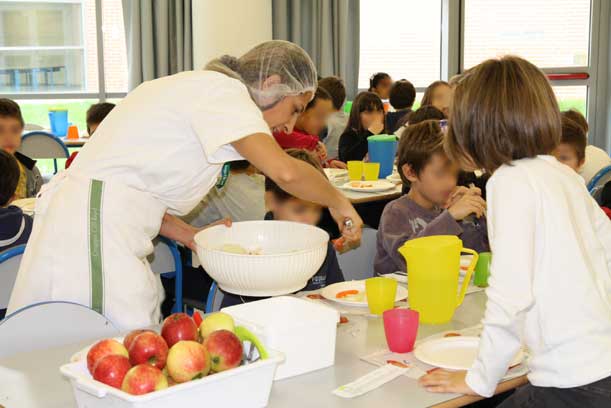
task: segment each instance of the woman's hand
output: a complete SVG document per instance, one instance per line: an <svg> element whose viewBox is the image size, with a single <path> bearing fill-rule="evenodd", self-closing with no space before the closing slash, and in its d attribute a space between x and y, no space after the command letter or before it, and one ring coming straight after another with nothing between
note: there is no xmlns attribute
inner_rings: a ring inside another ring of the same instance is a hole
<svg viewBox="0 0 611 408"><path fill-rule="evenodd" d="M190 240L187 244L186 246L190 249L195 252L197 251L197 246L194 239L195 235L201 231L218 225L224 225L227 227L231 227L232 225L232 220L229 218L225 218L223 219L215 222L211 224L205 226L201 228L197 228L193 227L193 233Z"/></svg>
<svg viewBox="0 0 611 408"><path fill-rule="evenodd" d="M465 380L467 371L449 371L441 369L436 369L423 376L419 380L419 384L424 387L427 391L437 393L453 393L469 395L478 395L467 384Z"/></svg>
<svg viewBox="0 0 611 408"><path fill-rule="evenodd" d="M338 226L341 233L345 240L345 245L355 248L359 246L361 240L363 223L362 220L352 205L346 200L347 204L343 208L337 209L333 208L329 208L331 214ZM350 229L346 225L346 221L351 219L352 223Z"/></svg>

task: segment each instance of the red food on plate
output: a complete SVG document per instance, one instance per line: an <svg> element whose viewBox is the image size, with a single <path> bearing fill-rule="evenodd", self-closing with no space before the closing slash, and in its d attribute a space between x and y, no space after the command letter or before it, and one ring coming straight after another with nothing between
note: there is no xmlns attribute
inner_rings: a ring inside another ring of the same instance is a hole
<svg viewBox="0 0 611 408"><path fill-rule="evenodd" d="M442 337L456 337L461 336L461 334L453 332L449 332L451 333L447 333Z"/></svg>
<svg viewBox="0 0 611 408"><path fill-rule="evenodd" d="M387 360L386 363L389 364L402 368L410 368L410 366L404 363L394 360Z"/></svg>
<svg viewBox="0 0 611 408"><path fill-rule="evenodd" d="M307 298L315 300L319 300L323 299L323 296L319 294L310 294L306 295Z"/></svg>
<svg viewBox="0 0 611 408"><path fill-rule="evenodd" d="M347 297L347 296L356 295L360 292L359 291L355 289L351 289L353 290L347 290L339 292L334 296L338 299L339 299Z"/></svg>
<svg viewBox="0 0 611 408"><path fill-rule="evenodd" d="M349 319L348 318L344 316L340 316L340 322L338 323L343 324L345 324L349 322Z"/></svg>

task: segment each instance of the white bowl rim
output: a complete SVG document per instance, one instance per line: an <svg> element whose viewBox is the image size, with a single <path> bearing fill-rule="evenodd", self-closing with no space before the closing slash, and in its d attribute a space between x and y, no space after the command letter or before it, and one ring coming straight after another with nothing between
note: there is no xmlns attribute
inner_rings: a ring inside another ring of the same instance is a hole
<svg viewBox="0 0 611 408"><path fill-rule="evenodd" d="M206 232L214 229L225 228L229 228L224 225L216 225L216 226L208 228L197 233L194 238L198 250L204 251L209 253L218 254L222 254L225 256L240 258L252 258L261 259L273 257L273 258L294 256L308 253L320 248L318 246L310 248L297 250L289 252L285 252L272 254L238 254L225 251L218 249L205 247L199 244L198 240L198 236L202 235ZM296 224L317 230L325 234L328 238L324 242L327 246L330 239L326 231L314 225L304 224L296 222L275 220L258 220L254 221L248 221L236 222L232 224L245 224L249 223L256 224L268 223Z"/></svg>

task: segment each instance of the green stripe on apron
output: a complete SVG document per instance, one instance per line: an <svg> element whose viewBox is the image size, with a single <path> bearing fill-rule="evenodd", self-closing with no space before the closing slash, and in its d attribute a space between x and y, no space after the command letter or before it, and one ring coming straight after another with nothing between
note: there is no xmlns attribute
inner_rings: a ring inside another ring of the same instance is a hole
<svg viewBox="0 0 611 408"><path fill-rule="evenodd" d="M99 180L91 180L90 186L89 207L89 247L90 269L91 296L90 303L92 308L99 313L103 314L104 310L104 296L103 292L104 288L102 252L101 212L104 183Z"/></svg>

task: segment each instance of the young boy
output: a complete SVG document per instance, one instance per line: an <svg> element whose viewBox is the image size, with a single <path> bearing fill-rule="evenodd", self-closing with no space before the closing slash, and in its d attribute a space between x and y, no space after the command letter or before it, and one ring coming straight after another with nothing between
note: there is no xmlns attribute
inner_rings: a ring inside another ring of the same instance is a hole
<svg viewBox="0 0 611 408"><path fill-rule="evenodd" d="M440 235L455 235L462 239L464 246L479 252L489 250L485 216L486 204L477 188L457 187L458 168L446 157L443 148L443 134L437 120L429 120L408 127L399 143L398 154L398 167L403 183L411 183L411 189L406 195L389 203L383 211L377 235L377 252L374 262L374 270L376 274L385 274L397 271L406 271L405 259L398 253L398 249L408 240L425 236Z"/></svg>
<svg viewBox="0 0 611 408"><path fill-rule="evenodd" d="M0 149L0 253L15 246L21 245L26 243L31 232L33 219L29 216L24 214L19 207L9 205L15 199L15 193L20 177L20 170L17 160L10 154Z"/></svg>
<svg viewBox="0 0 611 408"><path fill-rule="evenodd" d="M412 83L404 79L394 82L390 91L389 102L395 110L394 112L388 112L386 115L386 130L391 133L393 133L407 122L407 116L412 112L412 108L416 94L416 90Z"/></svg>
<svg viewBox="0 0 611 408"><path fill-rule="evenodd" d="M105 102L91 105L86 114L87 133L91 137L99 125L103 120L110 112L116 105L112 103ZM65 164L65 169L68 169L78 154L78 151L74 151L67 160Z"/></svg>
<svg viewBox="0 0 611 408"><path fill-rule="evenodd" d="M292 196L283 190L270 178L265 179L265 202L270 211L265 215L265 220L274 220L298 222L313 225L317 225L322 213L322 207L317 204L301 200ZM334 246L329 242L326 257L321 267L302 290L306 291L319 289L331 284L344 281L344 277L338 263ZM313 166L322 173L322 168L314 156L305 150L287 149L288 154ZM247 297L225 293L222 304L224 307L261 299L254 297Z"/></svg>
<svg viewBox="0 0 611 408"><path fill-rule="evenodd" d="M42 177L36 165L36 161L16 151L21 147L21 138L24 128L24 121L18 104L12 100L4 98L0 98L0 149L14 156L18 163L20 174L16 190L14 191L15 199L20 199L34 197L39 191L42 185Z"/></svg>
<svg viewBox="0 0 611 408"><path fill-rule="evenodd" d="M578 123L564 115L562 115L561 123L562 127L561 140L554 152L554 155L558 161L568 166L576 172L579 173L585 161L585 152L587 144L587 138L586 133L582 127Z"/></svg>
<svg viewBox="0 0 611 408"><path fill-rule="evenodd" d="M343 107L346 97L346 90L343 82L339 77L332 76L319 79L318 86L324 89L330 94L333 105L333 111L327 121L327 127L320 135L324 143L327 150L327 154L330 159L336 159L339 154L338 149L339 139L345 128L348 120L348 115L343 111Z"/></svg>

